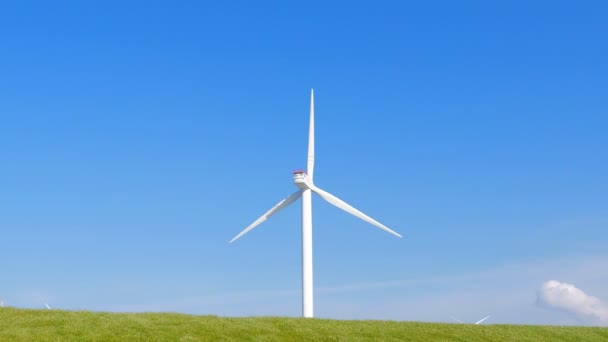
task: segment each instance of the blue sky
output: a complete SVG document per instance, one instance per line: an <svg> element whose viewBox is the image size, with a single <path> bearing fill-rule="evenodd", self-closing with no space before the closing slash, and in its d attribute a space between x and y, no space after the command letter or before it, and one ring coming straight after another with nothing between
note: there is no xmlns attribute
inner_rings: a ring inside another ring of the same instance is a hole
<svg viewBox="0 0 608 342"><path fill-rule="evenodd" d="M406 236L398 240L314 197L315 314L320 317L447 321L450 314L471 322L491 313L491 322L589 324L582 318L536 306L536 293L544 281L554 279L576 285L589 294L608 302L608 134L608 83L606 3L592 1L574 5L567 1L445 3L441 2L301 2L297 4L233 2L229 4L116 2L23 2L0 5L0 242L0 296L8 306L41 307L47 302L57 308L120 311L169 311L237 316L241 315L300 315L300 206L288 208L231 246L227 241L282 198L295 191L291 170L305 167L309 92L315 87L317 147L314 182Z"/></svg>

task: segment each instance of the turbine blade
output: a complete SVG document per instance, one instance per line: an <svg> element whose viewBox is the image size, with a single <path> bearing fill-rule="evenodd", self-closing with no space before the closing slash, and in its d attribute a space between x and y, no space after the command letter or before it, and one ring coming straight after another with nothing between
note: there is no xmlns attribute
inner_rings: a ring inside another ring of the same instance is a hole
<svg viewBox="0 0 608 342"><path fill-rule="evenodd" d="M325 200L331 204L377 227L391 234L401 238L402 236L358 210L347 203L333 195L319 188L315 187L311 189Z"/></svg>
<svg viewBox="0 0 608 342"><path fill-rule="evenodd" d="M307 165L307 174L311 181L313 180L314 166L314 151L315 147L314 138L314 91L315 90L311 89L310 113L309 130L308 154Z"/></svg>
<svg viewBox="0 0 608 342"><path fill-rule="evenodd" d="M451 315L449 316L455 321L459 322L460 323L465 323L460 320Z"/></svg>
<svg viewBox="0 0 608 342"><path fill-rule="evenodd" d="M292 194L286 198L282 200L260 217L240 233L231 240L230 243L234 242L242 236L250 231L266 220L273 215L277 213L291 204L299 198L302 194L302 190L298 190L298 191Z"/></svg>
<svg viewBox="0 0 608 342"><path fill-rule="evenodd" d="M47 310L51 310L51 308L46 302L45 305L47 309Z"/></svg>
<svg viewBox="0 0 608 342"><path fill-rule="evenodd" d="M475 324L477 325L481 323L487 319L490 318L490 315L487 316L480 320L474 323Z"/></svg>

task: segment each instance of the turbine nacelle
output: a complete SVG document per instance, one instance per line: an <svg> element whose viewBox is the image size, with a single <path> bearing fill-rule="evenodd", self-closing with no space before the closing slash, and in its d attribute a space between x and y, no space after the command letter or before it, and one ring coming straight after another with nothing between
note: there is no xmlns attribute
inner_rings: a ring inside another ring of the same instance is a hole
<svg viewBox="0 0 608 342"><path fill-rule="evenodd" d="M314 186L311 179L308 176L304 170L294 170L293 173L294 181L295 185L299 187L300 189L305 190L313 188Z"/></svg>

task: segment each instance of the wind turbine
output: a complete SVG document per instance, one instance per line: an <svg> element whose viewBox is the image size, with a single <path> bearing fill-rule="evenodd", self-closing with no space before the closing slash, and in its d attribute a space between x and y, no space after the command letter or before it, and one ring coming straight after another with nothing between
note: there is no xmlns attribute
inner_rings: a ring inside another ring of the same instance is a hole
<svg viewBox="0 0 608 342"><path fill-rule="evenodd" d="M49 303L45 303L45 306L47 310L51 310L51 307L47 304Z"/></svg>
<svg viewBox="0 0 608 342"><path fill-rule="evenodd" d="M401 238L402 236L335 196L326 191L319 188L313 183L314 163L314 150L315 146L314 137L314 92L311 88L309 132L307 170L297 170L293 172L295 185L300 189L282 200L256 220L231 240L230 243L235 241L259 225L273 215L295 202L298 198L302 197L302 316L308 318L313 317L313 269L312 246L312 218L311 197L312 191L331 204L391 234Z"/></svg>
<svg viewBox="0 0 608 342"><path fill-rule="evenodd" d="M473 324L478 325L480 324L492 316L489 315L485 317L478 321ZM458 319L453 316L450 315L451 318L456 321L460 323L464 323L464 322Z"/></svg>

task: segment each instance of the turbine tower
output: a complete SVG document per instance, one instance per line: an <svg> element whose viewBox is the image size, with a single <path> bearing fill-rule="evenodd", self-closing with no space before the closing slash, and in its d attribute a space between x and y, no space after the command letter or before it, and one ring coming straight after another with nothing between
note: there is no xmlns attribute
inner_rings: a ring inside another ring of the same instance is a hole
<svg viewBox="0 0 608 342"><path fill-rule="evenodd" d="M401 238L402 236L333 195L321 189L315 185L313 181L314 167L314 151L315 147L314 138L314 92L311 88L309 135L307 166L307 170L298 170L294 171L294 182L299 190L282 200L260 217L231 240L230 243L235 241L259 225L273 215L287 207L301 197L302 199L302 317L313 318L313 269L312 246L312 212L311 199L312 191L331 204L389 233Z"/></svg>

